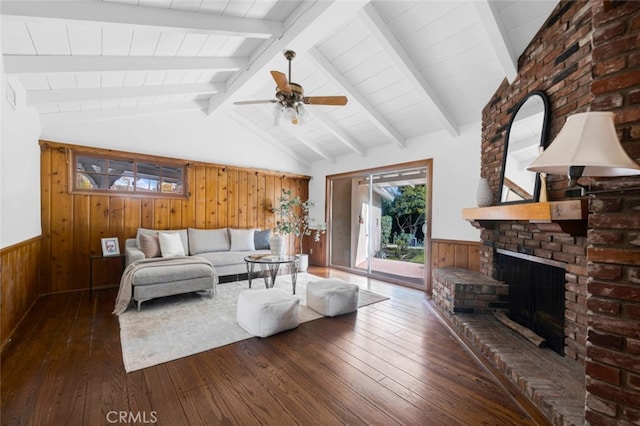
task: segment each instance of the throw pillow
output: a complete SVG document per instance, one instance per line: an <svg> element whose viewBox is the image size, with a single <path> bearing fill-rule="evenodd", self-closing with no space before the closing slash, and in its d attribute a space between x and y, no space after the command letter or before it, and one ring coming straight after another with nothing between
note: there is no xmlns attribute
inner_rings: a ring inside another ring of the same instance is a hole
<svg viewBox="0 0 640 426"><path fill-rule="evenodd" d="M150 235L142 234L139 236L140 240L141 249L145 255L146 258L161 257L161 251L159 243L159 237L157 233L154 235Z"/></svg>
<svg viewBox="0 0 640 426"><path fill-rule="evenodd" d="M187 253L189 248L188 242L188 238L187 229L169 230L158 230L143 228L138 228L137 232L136 241L136 247L141 250L142 248L140 240L140 235L157 235L158 232L177 233L179 234L182 242L183 248L185 253Z"/></svg>
<svg viewBox="0 0 640 426"><path fill-rule="evenodd" d="M251 251L255 250L254 239L254 229L231 229L230 227L229 231L231 243L230 251Z"/></svg>
<svg viewBox="0 0 640 426"><path fill-rule="evenodd" d="M191 254L193 255L201 253L227 251L230 249L229 238L227 228L215 229L200 229L188 228L189 242L189 249Z"/></svg>
<svg viewBox="0 0 640 426"><path fill-rule="evenodd" d="M262 231L255 230L254 235L254 245L256 250L262 250L264 249L269 250L270 248L269 242L270 236L270 228Z"/></svg>
<svg viewBox="0 0 640 426"><path fill-rule="evenodd" d="M158 231L156 230L144 228L138 228L137 232L136 241L136 247L141 250L142 249L141 240L141 235L157 235Z"/></svg>
<svg viewBox="0 0 640 426"><path fill-rule="evenodd" d="M185 256L185 251L181 239L180 235L177 233L165 233L161 232L159 235L159 243L162 257L170 257Z"/></svg>

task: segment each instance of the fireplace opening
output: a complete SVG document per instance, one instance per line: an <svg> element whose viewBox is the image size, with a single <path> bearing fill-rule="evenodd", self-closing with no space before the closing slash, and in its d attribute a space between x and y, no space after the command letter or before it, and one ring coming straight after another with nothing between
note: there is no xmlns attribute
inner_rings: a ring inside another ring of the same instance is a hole
<svg viewBox="0 0 640 426"><path fill-rule="evenodd" d="M564 356L564 322L565 300L565 269L563 263L505 250L497 250L497 279L508 284L509 288L509 317L519 324L530 329L546 340L546 346Z"/></svg>

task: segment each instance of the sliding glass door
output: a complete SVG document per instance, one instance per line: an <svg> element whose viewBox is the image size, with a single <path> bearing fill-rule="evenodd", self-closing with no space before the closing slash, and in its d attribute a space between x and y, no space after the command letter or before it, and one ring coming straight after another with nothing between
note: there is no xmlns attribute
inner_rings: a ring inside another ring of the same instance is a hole
<svg viewBox="0 0 640 426"><path fill-rule="evenodd" d="M423 288L429 273L428 268L431 173L431 159L370 170L366 170L328 177L330 230L329 241L330 265L408 285Z"/></svg>

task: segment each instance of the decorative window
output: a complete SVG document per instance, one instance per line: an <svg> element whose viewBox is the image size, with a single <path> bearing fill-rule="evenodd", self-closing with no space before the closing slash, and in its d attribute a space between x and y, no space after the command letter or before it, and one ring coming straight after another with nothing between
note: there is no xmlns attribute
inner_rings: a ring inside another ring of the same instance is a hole
<svg viewBox="0 0 640 426"><path fill-rule="evenodd" d="M89 154L74 152L73 159L73 192L89 192L116 193L136 195L158 196L162 197L171 196L186 197L185 172L185 165L163 163L150 160L142 160L104 157L98 154Z"/></svg>

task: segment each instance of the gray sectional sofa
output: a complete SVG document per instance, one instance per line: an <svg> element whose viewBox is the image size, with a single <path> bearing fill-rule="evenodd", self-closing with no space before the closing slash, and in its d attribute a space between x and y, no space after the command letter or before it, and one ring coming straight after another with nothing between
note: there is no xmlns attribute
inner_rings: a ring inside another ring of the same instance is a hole
<svg viewBox="0 0 640 426"><path fill-rule="evenodd" d="M269 253L269 231L260 231L249 229L222 228L218 229L202 229L158 230L139 228L136 238L127 239L125 243L126 264L128 266L144 259L163 257L176 259L184 256L201 258L207 261L197 264L173 265L164 265L161 261L146 265L131 275L132 296L138 303L138 310L142 302L153 298L189 292L206 290L214 294L217 282L227 282L245 279L247 271L244 259L248 255Z"/></svg>

